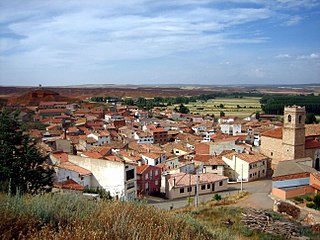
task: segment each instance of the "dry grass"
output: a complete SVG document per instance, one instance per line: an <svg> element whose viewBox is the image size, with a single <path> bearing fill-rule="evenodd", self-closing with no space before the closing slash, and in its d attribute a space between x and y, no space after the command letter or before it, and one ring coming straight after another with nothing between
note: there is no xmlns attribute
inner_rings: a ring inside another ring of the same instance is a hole
<svg viewBox="0 0 320 240"><path fill-rule="evenodd" d="M92 202L77 196L69 195L50 195L39 196L14 197L0 196L0 214L1 218L0 227L1 239L213 239L211 232L207 231L205 225L201 224L186 214L177 214L141 204L133 202L129 203L115 202Z"/></svg>

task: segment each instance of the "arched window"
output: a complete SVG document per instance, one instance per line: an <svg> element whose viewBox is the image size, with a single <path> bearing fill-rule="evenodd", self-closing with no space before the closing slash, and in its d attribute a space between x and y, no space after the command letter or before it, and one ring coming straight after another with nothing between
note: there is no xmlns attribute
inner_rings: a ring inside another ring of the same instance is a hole
<svg viewBox="0 0 320 240"><path fill-rule="evenodd" d="M299 124L301 124L302 118L301 114L300 116L299 114Z"/></svg>
<svg viewBox="0 0 320 240"><path fill-rule="evenodd" d="M288 122L291 122L291 115L288 115Z"/></svg>

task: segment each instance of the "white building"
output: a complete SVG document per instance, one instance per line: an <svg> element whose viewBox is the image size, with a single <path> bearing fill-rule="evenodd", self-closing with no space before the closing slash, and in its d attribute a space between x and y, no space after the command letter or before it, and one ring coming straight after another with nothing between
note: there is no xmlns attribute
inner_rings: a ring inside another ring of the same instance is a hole
<svg viewBox="0 0 320 240"><path fill-rule="evenodd" d="M236 135L240 133L241 133L241 124L231 123L222 123L224 124L220 124L220 128L223 133L230 135Z"/></svg>
<svg viewBox="0 0 320 240"><path fill-rule="evenodd" d="M254 152L246 153L240 153L232 152L232 153L222 156L222 160L226 163L225 175L229 177L230 180L237 181L241 181L241 177L243 181L250 181L266 177L267 175L268 164L269 158L259 153Z"/></svg>
<svg viewBox="0 0 320 240"><path fill-rule="evenodd" d="M88 170L78 166L77 165L67 161L60 164L54 167L55 171L55 180L58 182L63 182L71 179L86 188L91 188L91 181L92 175L91 171Z"/></svg>
<svg viewBox="0 0 320 240"><path fill-rule="evenodd" d="M147 143L152 143L150 144L154 143L154 139L152 134L151 133L143 132L135 132L133 137L136 141L137 139L137 143L142 143L140 144Z"/></svg>
<svg viewBox="0 0 320 240"><path fill-rule="evenodd" d="M101 145L106 143L110 143L111 141L110 133L106 130L98 132L88 134L87 137L91 137L95 139L97 141L96 145L101 146Z"/></svg>
<svg viewBox="0 0 320 240"><path fill-rule="evenodd" d="M166 160L166 156L161 154L158 154L149 152L147 153L143 153L142 152L141 157L143 161L145 165L146 164L150 165L155 166L160 163L164 162Z"/></svg>
<svg viewBox="0 0 320 240"><path fill-rule="evenodd" d="M79 166L92 172L93 178L92 176L91 187L94 188L101 187L107 191L109 191L111 196L123 200L129 200L133 199L137 196L136 175L136 165L125 162L115 156L111 156L107 158L103 159L86 158L81 156L69 155L69 161Z"/></svg>

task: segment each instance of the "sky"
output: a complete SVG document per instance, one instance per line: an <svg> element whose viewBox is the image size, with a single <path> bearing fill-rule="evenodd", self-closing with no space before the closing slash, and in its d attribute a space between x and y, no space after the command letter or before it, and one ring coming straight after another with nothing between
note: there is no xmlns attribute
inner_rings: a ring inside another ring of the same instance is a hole
<svg viewBox="0 0 320 240"><path fill-rule="evenodd" d="M320 0L120 0L0 0L0 86L64 86L86 84L176 84L231 85L244 84L293 84L320 83Z"/></svg>

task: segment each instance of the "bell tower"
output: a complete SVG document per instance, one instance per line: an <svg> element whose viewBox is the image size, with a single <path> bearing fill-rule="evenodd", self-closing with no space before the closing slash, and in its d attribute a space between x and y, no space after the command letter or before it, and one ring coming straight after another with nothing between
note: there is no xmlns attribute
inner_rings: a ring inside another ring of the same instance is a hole
<svg viewBox="0 0 320 240"><path fill-rule="evenodd" d="M282 139L283 155L283 159L287 160L301 158L305 157L305 122L306 114L305 107L295 106L289 106L284 108L284 123Z"/></svg>

